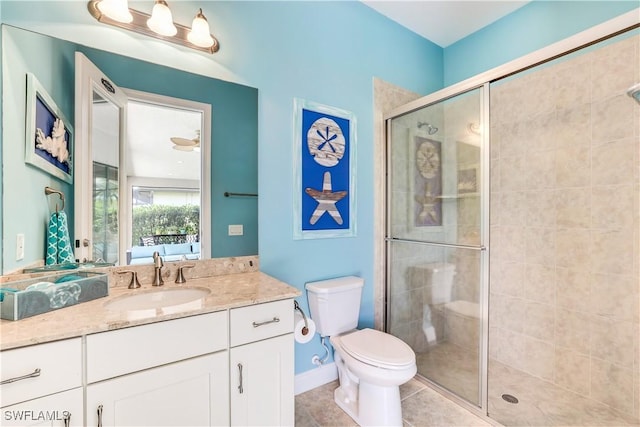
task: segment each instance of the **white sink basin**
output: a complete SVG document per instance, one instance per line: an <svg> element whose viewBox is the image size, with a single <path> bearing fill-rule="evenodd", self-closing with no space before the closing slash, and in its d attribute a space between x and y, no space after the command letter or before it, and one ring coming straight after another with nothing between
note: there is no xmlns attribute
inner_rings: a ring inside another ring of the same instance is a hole
<svg viewBox="0 0 640 427"><path fill-rule="evenodd" d="M184 310L201 308L203 300L211 291L205 288L175 288L173 289L162 289L138 293L135 291L131 294L113 299L105 304L105 308L112 311L130 312L135 317L144 317L151 315L168 314Z"/></svg>

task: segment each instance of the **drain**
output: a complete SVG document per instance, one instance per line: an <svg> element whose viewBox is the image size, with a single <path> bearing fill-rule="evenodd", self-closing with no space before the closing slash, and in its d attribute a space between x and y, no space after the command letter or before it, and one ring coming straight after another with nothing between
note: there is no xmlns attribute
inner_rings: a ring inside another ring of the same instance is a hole
<svg viewBox="0 0 640 427"><path fill-rule="evenodd" d="M503 394L502 397L502 399L509 403L516 404L520 401L516 398L516 397L509 394Z"/></svg>

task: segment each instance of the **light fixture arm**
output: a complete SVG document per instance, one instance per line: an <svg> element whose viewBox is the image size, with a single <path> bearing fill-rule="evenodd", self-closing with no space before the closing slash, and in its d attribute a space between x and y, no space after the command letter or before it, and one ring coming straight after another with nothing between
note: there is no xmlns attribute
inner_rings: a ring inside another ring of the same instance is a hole
<svg viewBox="0 0 640 427"><path fill-rule="evenodd" d="M218 51L220 47L218 40L212 36L214 42L212 46L208 48L197 46L189 42L187 38L191 28L174 22L177 32L175 36L163 36L156 33L147 27L147 21L151 15L130 8L129 10L133 18L132 22L128 23L119 22L101 13L97 6L100 0L92 0L88 2L88 11L97 21L120 28L146 35L154 38L188 47L194 49L212 54Z"/></svg>

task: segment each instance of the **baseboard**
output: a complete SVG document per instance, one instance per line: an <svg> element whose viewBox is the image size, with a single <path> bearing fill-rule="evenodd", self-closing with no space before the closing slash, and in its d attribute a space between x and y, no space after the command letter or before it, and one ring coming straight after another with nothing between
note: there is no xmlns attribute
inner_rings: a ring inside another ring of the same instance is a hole
<svg viewBox="0 0 640 427"><path fill-rule="evenodd" d="M294 385L294 392L296 396L307 391L323 385L335 380L338 378L337 368L334 362L328 364L319 366L319 367L302 373L295 376Z"/></svg>

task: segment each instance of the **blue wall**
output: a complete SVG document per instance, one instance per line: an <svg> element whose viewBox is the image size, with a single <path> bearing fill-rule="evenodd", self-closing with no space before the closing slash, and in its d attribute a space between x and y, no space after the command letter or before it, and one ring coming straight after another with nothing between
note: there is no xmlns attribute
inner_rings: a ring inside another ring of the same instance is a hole
<svg viewBox="0 0 640 427"><path fill-rule="evenodd" d="M574 1L559 1L535 0L501 19L444 49L444 75L445 86L451 85L564 39L634 9L640 7L640 2L636 0Z"/></svg>
<svg viewBox="0 0 640 427"><path fill-rule="evenodd" d="M303 290L305 282L349 274L362 275L366 282L361 313L361 326L373 326L373 78L377 77L423 95L443 87L442 49L358 2L171 2L175 22L190 23L195 9L201 6L221 44L220 52L212 56L202 54L109 28L97 23L87 14L85 2L20 2L3 4L3 18L7 23L40 31L80 43L128 54L136 48L135 56L147 58L154 55L175 58L173 66L197 68L204 74L222 77L259 88L259 251L262 270ZM295 97L352 111L357 118L357 237L351 238L294 241L292 224L293 212L293 101ZM311 355L323 352L317 337L311 344L296 346L296 373L312 369ZM298 299L307 311L306 295Z"/></svg>

